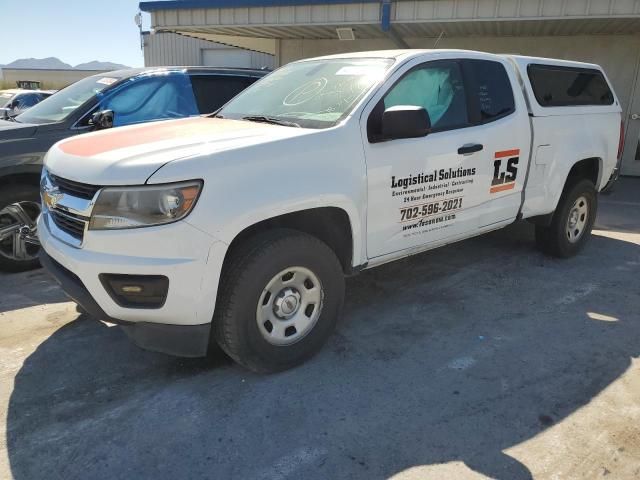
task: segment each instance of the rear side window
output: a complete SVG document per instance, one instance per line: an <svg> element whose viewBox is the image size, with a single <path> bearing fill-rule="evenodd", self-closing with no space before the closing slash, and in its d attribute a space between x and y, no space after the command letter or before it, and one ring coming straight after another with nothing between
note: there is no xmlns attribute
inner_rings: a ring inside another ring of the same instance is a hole
<svg viewBox="0 0 640 480"><path fill-rule="evenodd" d="M211 75L193 75L191 81L199 112L202 114L207 114L216 111L239 93L258 79L251 77L233 76Z"/></svg>
<svg viewBox="0 0 640 480"><path fill-rule="evenodd" d="M477 108L480 113L480 123L487 123L498 119L508 115L515 111L515 105L512 86L505 68L501 63L493 61L483 60L466 60L465 62L467 71L471 80L468 87L471 91L471 98L477 101Z"/></svg>
<svg viewBox="0 0 640 480"><path fill-rule="evenodd" d="M568 67L533 64L528 66L528 74L537 102L543 107L576 106L594 106L611 105L614 101L613 94L602 73L598 70Z"/></svg>

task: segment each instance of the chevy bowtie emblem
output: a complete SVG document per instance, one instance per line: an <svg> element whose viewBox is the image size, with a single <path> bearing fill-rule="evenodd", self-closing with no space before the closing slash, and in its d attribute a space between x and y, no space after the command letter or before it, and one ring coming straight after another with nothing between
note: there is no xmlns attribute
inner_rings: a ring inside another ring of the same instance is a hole
<svg viewBox="0 0 640 480"><path fill-rule="evenodd" d="M45 189L43 192L43 200L46 206L50 209L55 208L58 203L65 195L56 187L49 189Z"/></svg>

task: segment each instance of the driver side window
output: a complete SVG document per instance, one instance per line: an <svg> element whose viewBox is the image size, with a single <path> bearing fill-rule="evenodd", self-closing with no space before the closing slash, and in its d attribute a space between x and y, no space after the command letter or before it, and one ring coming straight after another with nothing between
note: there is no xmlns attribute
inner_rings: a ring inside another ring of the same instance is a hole
<svg viewBox="0 0 640 480"><path fill-rule="evenodd" d="M429 115L432 126L432 132L462 128L470 124L468 116L467 102L461 69L458 63L454 61L436 61L414 68L404 75L387 93L370 115L368 126L370 141L381 137L381 121L384 110L394 106L416 106L425 108Z"/></svg>
<svg viewBox="0 0 640 480"><path fill-rule="evenodd" d="M437 64L429 65L412 70L401 79L387 94L384 98L384 109L400 105L422 106L426 109L430 117L433 131L444 130L462 127L469 124L466 97L460 67L456 62L438 62Z"/></svg>
<svg viewBox="0 0 640 480"><path fill-rule="evenodd" d="M198 110L190 83L187 76L182 75L164 75L134 80L125 85L100 102L99 110L112 110L114 114L114 126L128 125L162 119L179 118L198 114Z"/></svg>

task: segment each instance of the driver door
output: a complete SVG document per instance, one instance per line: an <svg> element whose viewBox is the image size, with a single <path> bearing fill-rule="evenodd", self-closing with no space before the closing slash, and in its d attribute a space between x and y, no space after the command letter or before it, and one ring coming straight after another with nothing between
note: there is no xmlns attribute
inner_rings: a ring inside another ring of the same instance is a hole
<svg viewBox="0 0 640 480"><path fill-rule="evenodd" d="M490 157L483 150L482 133L472 126L461 62L456 60L439 60L421 64L408 70L381 98L368 116L362 117L366 124L365 151L368 173L367 252L369 259L441 242L446 239L477 231L480 221L478 213L488 199L489 174L492 170ZM425 137L385 141L375 137L380 133L382 112L387 108L400 105L423 106L429 114L432 126L431 132Z"/></svg>

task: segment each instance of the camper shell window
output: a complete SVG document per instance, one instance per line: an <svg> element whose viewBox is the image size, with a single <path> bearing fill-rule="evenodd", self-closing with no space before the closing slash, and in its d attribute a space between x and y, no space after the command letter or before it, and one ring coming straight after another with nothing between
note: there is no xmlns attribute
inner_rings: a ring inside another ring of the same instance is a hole
<svg viewBox="0 0 640 480"><path fill-rule="evenodd" d="M542 107L589 106L605 106L614 104L614 96L604 76L601 71L594 69L535 64L530 64L527 70L530 82L537 101Z"/></svg>

